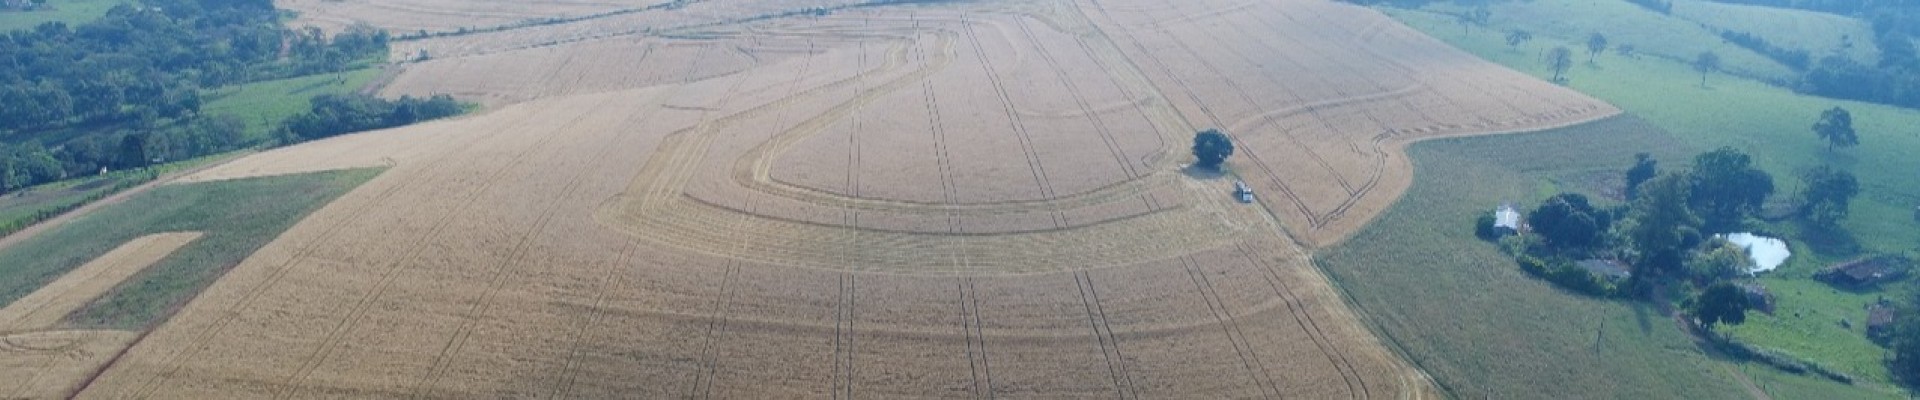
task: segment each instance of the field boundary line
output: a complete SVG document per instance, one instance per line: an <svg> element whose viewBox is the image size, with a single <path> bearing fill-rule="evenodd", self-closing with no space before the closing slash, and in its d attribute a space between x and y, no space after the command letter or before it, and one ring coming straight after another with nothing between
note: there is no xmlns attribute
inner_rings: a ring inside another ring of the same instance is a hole
<svg viewBox="0 0 1920 400"><path fill-rule="evenodd" d="M1371 398L1371 394L1362 375L1352 365L1352 361L1339 346L1335 345L1313 318L1311 310L1305 310L1297 295L1284 282L1284 278L1278 275L1277 267L1257 256L1243 244L1237 244L1235 250L1252 265L1263 271L1262 276L1273 290L1275 295L1286 303L1290 316L1336 369L1340 374L1348 389L1349 395L1358 398Z"/></svg>

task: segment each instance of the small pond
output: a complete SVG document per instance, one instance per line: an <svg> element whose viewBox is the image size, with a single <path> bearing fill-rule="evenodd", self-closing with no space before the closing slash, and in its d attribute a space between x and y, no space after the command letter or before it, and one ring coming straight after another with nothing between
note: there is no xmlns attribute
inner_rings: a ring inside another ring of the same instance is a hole
<svg viewBox="0 0 1920 400"><path fill-rule="evenodd" d="M1753 274L1773 270L1783 263L1791 254L1786 243L1780 239L1761 236L1743 232L1723 235L1728 241L1746 249L1755 266L1748 272Z"/></svg>

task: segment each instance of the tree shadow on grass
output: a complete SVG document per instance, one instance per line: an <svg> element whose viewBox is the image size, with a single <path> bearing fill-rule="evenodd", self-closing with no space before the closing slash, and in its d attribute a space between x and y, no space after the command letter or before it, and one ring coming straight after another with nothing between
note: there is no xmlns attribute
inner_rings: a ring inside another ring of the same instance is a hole
<svg viewBox="0 0 1920 400"><path fill-rule="evenodd" d="M1201 167L1193 164L1185 165L1181 170L1181 173L1191 178L1198 180L1212 180L1225 178L1228 176L1226 168L1217 169Z"/></svg>
<svg viewBox="0 0 1920 400"><path fill-rule="evenodd" d="M1827 256L1842 257L1857 255L1863 250L1856 235L1842 228L1832 227L1822 227L1802 222L1800 226L1800 232L1799 239L1816 253Z"/></svg>
<svg viewBox="0 0 1920 400"><path fill-rule="evenodd" d="M1636 301L1629 302L1635 315L1635 319L1642 335L1651 335L1652 327L1652 320L1650 306L1644 302Z"/></svg>

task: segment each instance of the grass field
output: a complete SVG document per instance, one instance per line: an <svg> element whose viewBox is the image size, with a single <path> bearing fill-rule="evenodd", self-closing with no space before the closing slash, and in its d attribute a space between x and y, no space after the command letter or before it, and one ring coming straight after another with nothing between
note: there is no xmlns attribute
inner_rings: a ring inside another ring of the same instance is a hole
<svg viewBox="0 0 1920 400"><path fill-rule="evenodd" d="M1568 293L1527 275L1493 245L1473 238L1469 225L1475 215L1506 200L1536 205L1545 195L1562 189L1592 193L1600 189L1581 177L1624 170L1635 152L1650 151L1664 160L1690 155L1693 147L1634 117L1617 118L1543 133L1442 140L1417 144L1409 150L1416 164L1416 182L1403 199L1354 238L1318 254L1319 262L1371 319L1377 329L1458 398L1745 398L1733 374L1743 369L1763 370L1767 367L1714 360L1700 350L1657 309L1643 303L1597 300ZM1799 398L1794 393L1824 393L1819 398L1886 397L1890 394L1804 377L1779 374L1770 371L1751 371L1755 384L1779 398Z"/></svg>
<svg viewBox="0 0 1920 400"><path fill-rule="evenodd" d="M1702 88L1700 75L1683 63L1652 57L1629 59L1604 55L1593 65L1577 65L1568 72L1571 87L1612 103L1672 133L1675 140L1696 151L1731 145L1753 154L1760 165L1774 175L1779 195L1790 195L1801 187L1796 175L1821 164L1840 166L1858 175L1864 191L1852 204L1853 214L1844 224L1859 246L1813 247L1802 241L1794 241L1795 256L1786 266L1761 278L1779 299L1780 312L1772 316L1755 314L1747 324L1730 330L1743 342L1780 351L1863 379L1862 385L1890 390L1886 371L1881 365L1882 349L1863 339L1864 304L1884 296L1895 299L1897 291L1859 293L1835 290L1809 279L1812 271L1830 263L1857 256L1861 252L1913 252L1920 249L1920 233L1911 217L1911 208L1920 203L1920 185L1912 178L1920 173L1920 162L1906 153L1920 144L1920 111L1806 96L1753 80L1713 73ZM1537 76L1550 75L1533 54L1557 42L1537 40L1512 50L1495 34L1508 28L1497 25L1465 33L1450 19L1433 13L1388 9L1389 14L1429 34L1482 57ZM1853 113L1863 146L1831 152L1809 130L1822 109L1842 105ZM1768 230L1793 234L1800 230L1792 223L1766 225ZM1673 168L1689 162L1684 157L1662 157L1662 167ZM1841 326L1842 319L1852 322L1852 329Z"/></svg>
<svg viewBox="0 0 1920 400"><path fill-rule="evenodd" d="M1807 50L1816 61L1821 57L1838 52L1863 63L1870 65L1878 61L1879 53L1873 42L1873 32L1869 23L1855 18L1832 14L1784 8L1724 3L1705 0L1680 0L1674 2L1673 16L1717 29L1745 32L1760 36L1778 47Z"/></svg>
<svg viewBox="0 0 1920 400"><path fill-rule="evenodd" d="M158 232L203 231L207 235L124 282L69 318L78 326L139 329L157 321L223 272L309 213L380 172L374 168L287 176L163 186L100 210L0 252L0 288L0 304L10 303L70 270L134 238Z"/></svg>
<svg viewBox="0 0 1920 400"><path fill-rule="evenodd" d="M105 15L109 9L125 2L120 0L48 0L54 9L29 12L0 12L0 31L8 31L32 28L46 22L62 22L71 26L93 20Z"/></svg>
<svg viewBox="0 0 1920 400"><path fill-rule="evenodd" d="M50 216L105 196L124 188L144 182L151 178L152 174L139 171L132 171L45 184L28 189L0 196L0 236L16 231Z"/></svg>
<svg viewBox="0 0 1920 400"><path fill-rule="evenodd" d="M1512 55L1523 60L1542 60L1545 50L1564 45L1574 52L1579 66L1589 59L1585 44L1589 34L1599 33L1607 37L1612 47L1630 43L1643 58L1691 60L1701 51L1713 51L1721 56L1728 69L1740 74L1768 79L1789 79L1798 75L1788 67L1773 61L1760 54L1723 41L1716 32L1696 22L1657 13L1624 1L1614 0L1536 0L1495 2L1487 7L1491 13L1487 26L1462 27L1454 16L1466 9L1446 2L1421 10L1387 10L1389 14L1431 35L1485 57L1480 48L1470 48L1457 43L1455 38L1463 36L1480 37L1501 49L1509 49L1503 41L1507 33L1515 29L1531 32L1533 39L1520 46L1521 51ZM1610 52L1599 56L1599 64L1606 67ZM1676 10L1685 10L1688 6L1676 5Z"/></svg>
<svg viewBox="0 0 1920 400"><path fill-rule="evenodd" d="M380 75L380 70L376 68L365 68L346 72L323 74L251 83L210 90L207 94L209 101L202 107L202 112L209 115L229 115L237 117L247 124L247 139L254 140L264 138L286 118L309 110L311 97L326 94L343 94L355 92Z"/></svg>
<svg viewBox="0 0 1920 400"><path fill-rule="evenodd" d="M66 180L41 185L0 196L0 238L29 227L34 224L118 192L150 181L163 175L231 159L245 153L234 152L177 161L134 170L114 171L107 174Z"/></svg>

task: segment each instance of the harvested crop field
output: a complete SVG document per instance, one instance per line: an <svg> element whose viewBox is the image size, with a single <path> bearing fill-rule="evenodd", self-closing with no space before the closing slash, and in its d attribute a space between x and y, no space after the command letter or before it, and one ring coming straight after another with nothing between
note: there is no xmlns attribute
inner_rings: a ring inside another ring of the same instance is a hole
<svg viewBox="0 0 1920 400"><path fill-rule="evenodd" d="M1127 0L946 3L857 7L769 1L688 4L560 23L404 42L395 49L445 49L396 77L386 94L455 93L489 103L488 112L455 120L331 139L249 156L189 178L211 180L377 165L391 169L315 213L240 264L106 370L80 397L744 397L1266 397L1353 398L1432 397L1431 381L1377 342L1309 261L1305 245L1339 240L1392 201L1411 179L1400 145L1420 138L1541 129L1614 114L1611 106L1461 54L1364 8L1320 1L1178 2ZM1260 205L1237 204L1227 195L1233 179L1186 172L1191 134L1209 126L1228 130L1242 150L1229 167L1260 192Z"/></svg>

